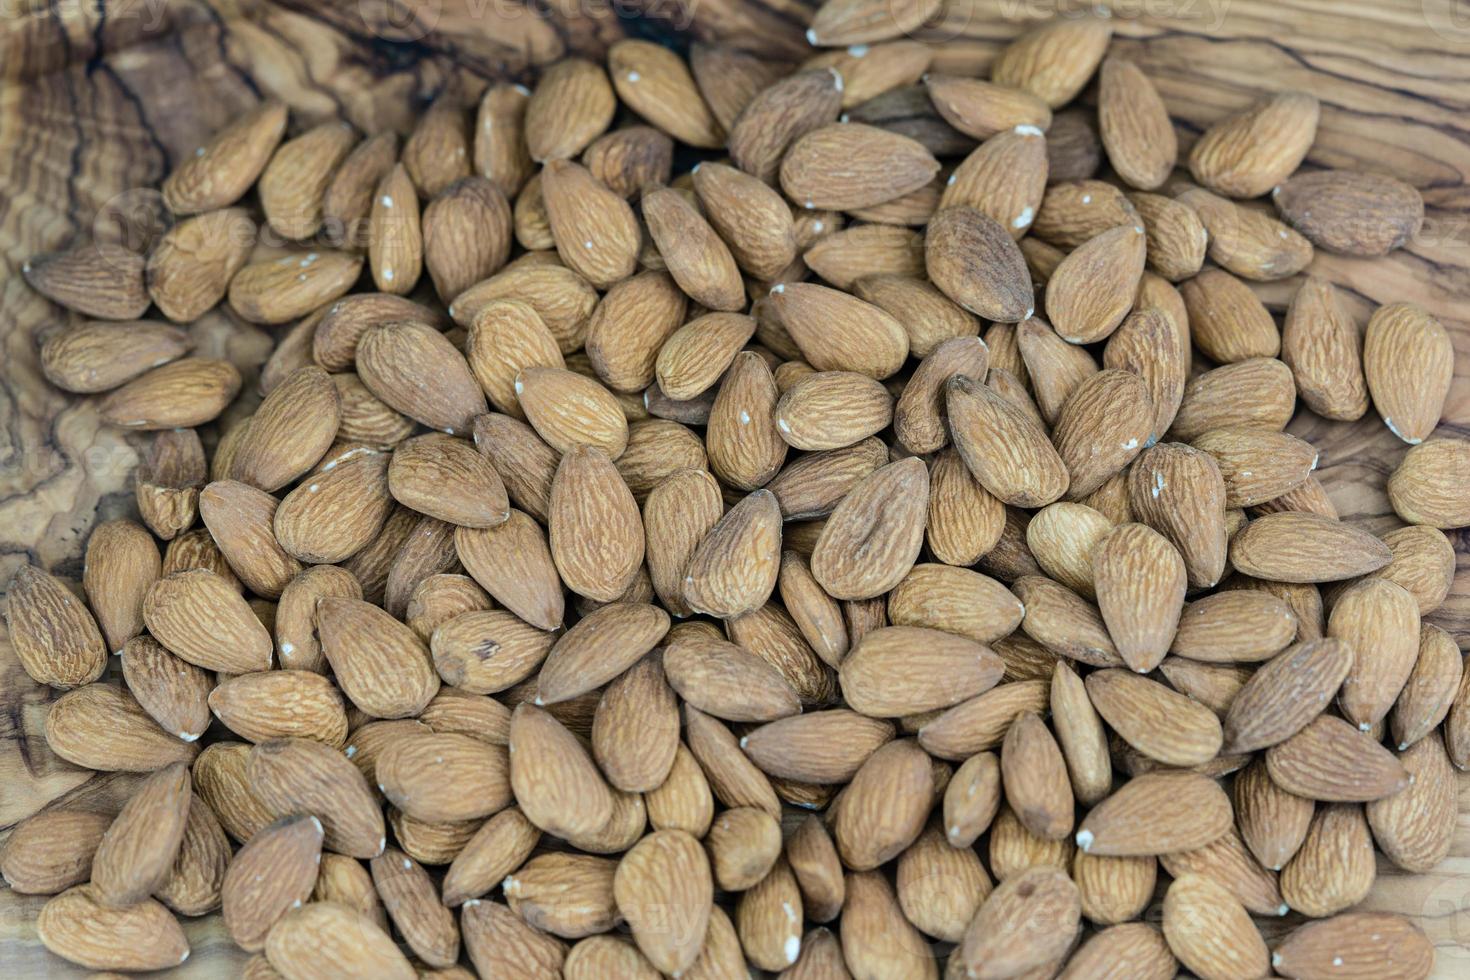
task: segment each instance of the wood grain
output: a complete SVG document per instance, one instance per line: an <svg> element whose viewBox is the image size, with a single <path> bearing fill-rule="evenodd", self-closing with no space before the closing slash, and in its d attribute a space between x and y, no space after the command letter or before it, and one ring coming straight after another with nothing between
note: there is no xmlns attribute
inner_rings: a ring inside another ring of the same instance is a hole
<svg viewBox="0 0 1470 980"><path fill-rule="evenodd" d="M130 512L139 440L101 425L90 400L65 396L38 379L36 345L71 316L28 290L18 273L26 257L115 229L118 215L134 219L152 205L148 189L213 129L265 95L279 96L292 105L294 129L337 115L366 131L407 130L414 115L448 84L474 95L490 77L531 81L535 67L571 51L596 57L623 32L646 35L671 32L794 60L805 56L803 34L814 4L798 0L563 0L524 7L516 0L280 0L16 0L0 6L0 584L27 561L77 579L85 536L96 521ZM1421 188L1429 209L1424 229L1409 247L1380 262L1320 256L1311 270L1343 286L1361 323L1377 303L1413 298L1451 328L1457 351L1456 381L1441 430L1470 437L1470 24L1453 0L1122 0L1114 3L1117 48L1139 63L1160 88L1186 149L1205 126L1268 91L1299 87L1322 99L1322 124L1309 164L1388 170ZM50 755L40 731L52 694L26 678L0 631L0 828L6 828L51 801L81 794L113 806L125 796L131 777L92 775ZM1368 905L1410 914L1438 944L1437 977L1470 976L1470 781L1463 780L1455 854L1431 875L1407 876L1384 866ZM1291 428L1322 450L1321 478L1344 518L1379 531L1395 525L1382 486L1405 450L1373 416L1355 424L1330 423L1303 412ZM1006 39L1057 11L1057 0L949 0L940 20L917 34L937 46L936 69L979 73ZM42 900L0 890L0 960L10 978L85 976L40 948L33 925ZM203 353L231 358L251 375L271 349L270 334L216 310L190 329ZM213 917L185 923L195 953L176 976L234 976L243 961ZM1430 620L1470 642L1470 535L1453 535L1461 564L1450 599ZM1291 282L1265 286L1260 294L1280 313L1294 288Z"/></svg>

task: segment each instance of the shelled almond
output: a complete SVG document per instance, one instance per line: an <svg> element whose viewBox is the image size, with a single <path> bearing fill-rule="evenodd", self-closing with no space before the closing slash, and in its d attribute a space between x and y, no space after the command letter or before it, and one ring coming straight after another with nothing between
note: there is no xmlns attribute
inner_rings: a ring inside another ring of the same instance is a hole
<svg viewBox="0 0 1470 980"><path fill-rule="evenodd" d="M222 911L226 931L261 976L625 976L1084 977L1427 976L1433 947L1407 918L1352 910L1374 881L1374 845L1405 871L1428 872L1449 852L1455 768L1470 765L1470 704L1460 651L1432 617L1454 587L1450 530L1469 525L1470 443L1436 431L1455 372L1450 333L1410 297L1382 297L1364 339L1325 278L1296 278L1319 249L1371 257L1405 245L1423 220L1419 192L1386 174L1306 171L1320 112L1312 95L1280 91L1217 121L1182 155L1164 98L1096 15L1043 23L1001 50L987 79L924 72L932 52L904 35L939 15L935 2L827 0L811 20L812 59L800 67L697 44L691 60L643 40L551 65L533 90L493 85L475 110L444 93L403 137L293 119L283 102L263 102L187 158L162 184L178 223L146 258L85 246L27 264L30 286L85 318L45 340L38 364L58 388L95 396L103 422L150 433L137 483L142 524L113 520L94 529L81 591L35 566L9 584L8 632L23 670L59 692L44 725L53 752L86 768L148 774L118 813L60 804L24 820L0 851L0 871L17 891L52 895L36 927L49 950L97 971L166 968L190 951L177 916ZM1379 535L1339 515L1297 410L1354 421L1369 407L1409 449L1385 484L1403 528ZM221 301L242 320L280 327L258 376L195 350L183 325ZM1290 911L1316 918L1270 948L1255 920ZM288 249L243 248L224 234L266 223ZM1250 283L1288 280L1290 307L1267 307ZM1097 76L1097 134L1072 102ZM1280 217L1239 202L1269 194Z"/></svg>

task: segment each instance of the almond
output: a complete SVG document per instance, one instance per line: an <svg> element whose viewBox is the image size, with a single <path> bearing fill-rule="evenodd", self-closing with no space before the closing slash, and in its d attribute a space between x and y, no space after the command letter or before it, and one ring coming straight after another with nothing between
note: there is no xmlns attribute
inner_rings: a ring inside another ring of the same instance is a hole
<svg viewBox="0 0 1470 980"><path fill-rule="evenodd" d="M333 683L320 674L299 670L256 671L224 679L209 693L208 708L232 731L251 742L259 742L286 737L312 738L336 747L344 745L348 732L348 721L342 696Z"/></svg>
<svg viewBox="0 0 1470 980"><path fill-rule="evenodd" d="M94 885L78 885L49 900L42 908L36 922L37 935L48 950L65 959L92 970L148 970L173 968L188 958L190 947L179 923L162 904L148 898L124 907L111 907L100 902Z"/></svg>
<svg viewBox="0 0 1470 980"><path fill-rule="evenodd" d="M985 489L1003 502L1017 506L1036 507L1052 502L1066 492L1069 480L1065 464L1041 427L1017 407L974 379L957 375L947 382L947 409L955 445L967 467Z"/></svg>
<svg viewBox="0 0 1470 980"><path fill-rule="evenodd" d="M1138 856L1196 849L1212 842L1228 831L1231 823L1231 802L1214 781L1205 776L1181 771L1162 771L1135 776L1087 814L1080 824L1076 837L1078 848L1090 854L1109 856ZM1179 805L1185 799L1191 803L1187 809Z"/></svg>
<svg viewBox="0 0 1470 980"><path fill-rule="evenodd" d="M1189 698L1147 678L1119 669L1096 671L1086 678L1087 694L1100 715L1118 735L1139 751L1166 764L1182 767L1203 764L1220 753L1222 741L1220 722L1213 712Z"/></svg>
<svg viewBox="0 0 1470 980"><path fill-rule="evenodd" d="M1184 966L1200 976L1261 976L1267 971L1269 957L1266 945L1246 911L1222 886L1202 876L1189 874L1177 879L1170 885L1164 900L1163 932L1171 950Z"/></svg>
<svg viewBox="0 0 1470 980"><path fill-rule="evenodd" d="M37 682L63 689L85 686L100 677L107 664L107 649L96 621L77 597L58 579L27 563L19 568L9 584L6 618L9 634L17 656L26 673Z"/></svg>
<svg viewBox="0 0 1470 980"><path fill-rule="evenodd" d="M167 880L182 843L191 799L188 765L183 762L174 762L156 771L141 783L103 836L92 862L92 895L100 903L111 906L128 906L144 900Z"/></svg>
<svg viewBox="0 0 1470 980"><path fill-rule="evenodd" d="M642 199L642 212L651 237L680 288L691 298L709 309L723 311L739 311L745 307L745 293L739 270L729 249L692 203L679 191L666 188L646 193Z"/></svg>
<svg viewBox="0 0 1470 980"><path fill-rule="evenodd" d="M1146 248L1142 225L1120 225L1083 242L1061 262L1048 280L1046 293L1047 314L1060 335L1070 343L1087 344L1104 339L1118 327L1132 305L1143 270Z"/></svg>
<svg viewBox="0 0 1470 980"><path fill-rule="evenodd" d="M819 371L851 371L882 379L898 372L908 354L908 337L901 324L879 307L829 287L806 283L778 284L769 294L768 303L812 367Z"/></svg>
<svg viewBox="0 0 1470 980"><path fill-rule="evenodd" d="M340 397L328 374L316 366L305 366L288 376L259 405L232 458L230 477L268 492L274 492L304 474L321 459L333 442L341 417Z"/></svg>
<svg viewBox="0 0 1470 980"><path fill-rule="evenodd" d="M506 263L512 241L512 216L510 206L499 188L487 178L467 175L448 185L425 208L421 220L424 262L440 298L448 302L468 288L491 276Z"/></svg>
<svg viewBox="0 0 1470 980"><path fill-rule="evenodd" d="M1390 796L1408 786L1408 775L1402 764L1380 745L1340 718L1322 715L1284 742L1272 747L1266 754L1267 767L1273 780L1288 792L1311 799L1339 802L1370 801Z"/></svg>
<svg viewBox="0 0 1470 980"><path fill-rule="evenodd" d="M152 369L111 391L98 403L98 412L105 422L125 428L139 430L155 430L192 427L212 421L219 416L239 392L241 380L238 370L226 361L197 357L187 357Z"/></svg>
<svg viewBox="0 0 1470 980"><path fill-rule="evenodd" d="M1054 109L1070 102L1088 82L1105 54L1112 32L1112 24L1108 18L1100 16L1083 16L1074 18L1059 18L1025 33L1002 49L991 67L991 81L1031 91Z"/></svg>
<svg viewBox="0 0 1470 980"><path fill-rule="evenodd" d="M1260 578L1283 582L1317 582L1347 579L1377 571L1391 560L1392 554L1387 545L1365 532L1319 514L1285 512L1264 515L1249 523L1231 539L1230 561L1238 571Z"/></svg>
<svg viewBox="0 0 1470 980"><path fill-rule="evenodd" d="M439 679L432 673L423 643L406 627L384 611L364 601L348 598L325 597L318 601L317 612L322 651L345 695L359 708L377 717L396 718L416 716L439 689Z"/></svg>
<svg viewBox="0 0 1470 980"><path fill-rule="evenodd" d="M279 146L260 176L258 190L263 210L272 229L285 238L296 240L308 238L319 231L323 222L323 197L338 168L358 143L358 134L350 124L339 121L323 122Z"/></svg>
<svg viewBox="0 0 1470 980"><path fill-rule="evenodd" d="M641 391L653 382L660 349L684 320L687 303L677 267L674 278L663 272L643 273L612 287L594 311L588 326L586 350L598 377L619 393Z"/></svg>
<svg viewBox="0 0 1470 980"><path fill-rule="evenodd" d="M1142 450L1153 424L1152 406L1146 383L1136 375L1126 371L1106 370L1097 373L1078 386L1067 400L1056 422L1054 437L1057 452L1070 473L1067 492L1073 499L1092 493L1108 479L1128 465Z"/></svg>
<svg viewBox="0 0 1470 980"><path fill-rule="evenodd" d="M1002 882L985 902L970 924L956 953L967 972L977 976L995 977L1018 974L1045 964L1064 954L1073 941L1080 925L1080 906L1077 888L1065 874L1056 870L1039 868Z"/></svg>
<svg viewBox="0 0 1470 980"><path fill-rule="evenodd" d="M274 152L286 128L288 107L280 100L268 100L254 107L217 132L210 141L185 159L165 180L162 188L165 203L174 214L192 214L232 205L254 184Z"/></svg>
<svg viewBox="0 0 1470 980"><path fill-rule="evenodd" d="M1278 655L1253 674L1233 700L1225 720L1226 747L1229 752L1246 752L1268 747L1289 738L1320 714L1346 678L1354 663L1353 648L1337 638L1324 638L1295 645Z"/></svg>
<svg viewBox="0 0 1470 980"><path fill-rule="evenodd" d="M648 41L624 40L613 45L608 51L608 69L619 97L639 114L679 141L696 147L719 147L724 139L723 129L706 104L683 60L666 48Z"/></svg>
<svg viewBox="0 0 1470 980"><path fill-rule="evenodd" d="M1280 184L1293 173L1308 153L1315 138L1320 111L1317 99L1305 93L1288 91L1264 98L1241 111L1216 122L1203 134L1190 152L1189 167L1196 180L1210 189L1229 197L1247 198L1260 196Z"/></svg>
<svg viewBox="0 0 1470 980"><path fill-rule="evenodd" d="M1419 620L1415 600L1403 588L1382 579L1368 579L1346 589L1334 605L1328 621L1327 634L1341 639L1358 654L1343 685L1339 700L1344 716L1365 731L1385 717L1410 675L1419 651Z"/></svg>
<svg viewBox="0 0 1470 980"><path fill-rule="evenodd" d="M558 62L543 74L525 109L524 132L531 158L539 162L572 158L611 124L616 108L616 98L606 75L600 66L579 58L569 58Z"/></svg>
<svg viewBox="0 0 1470 980"><path fill-rule="evenodd" d="M997 135L1020 126L1032 126L1040 130L1047 130L1053 117L1048 104L1027 90L980 79L935 72L930 72L922 80L934 106L948 123L961 132L981 140L988 140Z"/></svg>
<svg viewBox="0 0 1470 980"><path fill-rule="evenodd" d="M913 565L923 541L923 527L928 501L928 473L921 461L912 458L880 468L863 479L836 507L822 532L812 556L812 573L832 597L842 599L864 599L879 596L897 584Z"/></svg>
<svg viewBox="0 0 1470 980"><path fill-rule="evenodd" d="M1384 970L1399 971L1406 977L1426 977L1433 970L1433 945L1420 929L1402 916L1384 912L1354 912L1300 926L1277 947L1272 956L1273 968L1284 976L1305 979L1329 976L1362 977L1374 976ZM1345 966L1335 965L1340 958Z"/></svg>
<svg viewBox="0 0 1470 980"><path fill-rule="evenodd" d="M1135 192L1127 196L1145 227L1147 246L1147 261L1149 268L1170 282L1186 280L1199 272L1205 258L1209 239L1208 233L1196 210L1179 200L1158 194Z"/></svg>
<svg viewBox="0 0 1470 980"><path fill-rule="evenodd" d="M614 891L619 912L632 929L634 940L652 965L664 972L681 973L696 962L704 944L713 896L710 864L695 838L680 830L660 830L645 837L619 861L614 882Z"/></svg>
<svg viewBox="0 0 1470 980"><path fill-rule="evenodd" d="M636 267L641 234L637 220L627 202L595 178L582 165L555 159L543 169L541 184L553 238L562 261L597 287L606 288L629 276Z"/></svg>
<svg viewBox="0 0 1470 980"><path fill-rule="evenodd" d="M965 309L986 319L1008 322L1018 322L1032 316L1035 305L1030 276L1020 251L1007 231L994 219L973 207L955 206L943 208L933 216L926 233L925 249L928 277L951 299Z"/></svg>
<svg viewBox="0 0 1470 980"><path fill-rule="evenodd" d="M438 331L425 323L401 320L383 322L368 328L358 346L356 363L359 376L368 389L391 407L431 428L453 433L469 433L475 416L486 413L485 397L461 353ZM436 384L427 388L419 383L420 378L432 375Z"/></svg>
<svg viewBox="0 0 1470 980"><path fill-rule="evenodd" d="M1161 185L1173 169L1177 152L1176 138L1164 104L1150 80L1134 63L1108 57L1102 64L1099 74L1099 99L1098 114L1101 139L1114 169L1130 185L1143 190L1151 190Z"/></svg>
<svg viewBox="0 0 1470 980"><path fill-rule="evenodd" d="M1314 256L1311 243L1288 226L1263 212L1243 207L1200 188L1190 188L1179 194L1178 200L1195 211L1208 233L1208 253L1210 258L1230 273L1247 280L1268 281L1287 278L1304 269Z"/></svg>
<svg viewBox="0 0 1470 980"><path fill-rule="evenodd" d="M1364 378L1359 336L1354 324L1343 309L1335 287L1326 280L1311 276L1298 290L1289 306L1282 330L1282 359L1290 367L1302 400L1314 411L1330 419L1354 420L1362 416L1368 406L1368 392Z"/></svg>
<svg viewBox="0 0 1470 980"><path fill-rule="evenodd" d="M1259 300L1242 282L1223 270L1208 269L1182 285L1181 290L1187 309L1194 340L1202 352L1217 362L1230 363L1254 357L1274 357L1280 351L1280 337L1269 314Z"/></svg>
<svg viewBox="0 0 1470 980"><path fill-rule="evenodd" d="M510 736L511 784L515 798L530 821L545 831L562 836L589 834L605 825L613 813L613 796L586 750L564 726L544 710L528 704L520 704L512 715Z"/></svg>
<svg viewBox="0 0 1470 980"><path fill-rule="evenodd" d="M1368 386L1375 407L1391 431L1409 445L1416 445L1429 436L1439 421L1453 372L1453 350L1444 327L1425 311L1409 303L1398 303L1379 307L1370 319L1364 339L1363 364Z"/></svg>
<svg viewBox="0 0 1470 980"><path fill-rule="evenodd" d="M343 296L358 280L362 267L361 257L337 251L291 252L278 258L257 261L239 270L230 281L228 294L230 307L248 322L268 325L281 324L305 315Z"/></svg>
<svg viewBox="0 0 1470 980"><path fill-rule="evenodd" d="M1380 174L1342 170L1329 170L1294 176L1272 191L1273 203L1287 220L1316 244L1330 251L1352 255L1378 256L1403 246L1418 233L1423 221L1424 203L1418 190L1398 179Z"/></svg>
<svg viewBox="0 0 1470 980"><path fill-rule="evenodd" d="M474 169L485 176L507 197L513 197L531 175L534 168L525 137L525 117L530 94L523 86L501 83L488 86L480 103L475 124L473 147Z"/></svg>
<svg viewBox="0 0 1470 980"><path fill-rule="evenodd" d="M415 971L384 930L365 914L334 902L312 902L288 912L272 927L267 939L266 954L272 966L283 975L338 974L360 974L402 980L415 976Z"/></svg>
<svg viewBox="0 0 1470 980"><path fill-rule="evenodd" d="M1401 518L1413 524L1445 529L1461 527L1470 522L1470 514L1464 506L1464 498L1455 488L1463 485L1463 476L1470 473L1470 442L1451 438L1433 438L1410 449L1388 481L1388 495L1395 511Z"/></svg>
<svg viewBox="0 0 1470 980"><path fill-rule="evenodd" d="M303 815L282 817L258 832L230 863L222 888L222 908L225 927L233 941L244 950L256 952L263 950L272 927L281 917L310 898L321 858L323 825L316 817Z"/></svg>
<svg viewBox="0 0 1470 980"><path fill-rule="evenodd" d="M1167 651L1177 627L1187 585L1186 566L1181 556L1165 537L1143 524L1126 524L1109 533L1093 554L1093 571L1099 610L1121 657L1130 668L1143 674L1158 665Z"/></svg>

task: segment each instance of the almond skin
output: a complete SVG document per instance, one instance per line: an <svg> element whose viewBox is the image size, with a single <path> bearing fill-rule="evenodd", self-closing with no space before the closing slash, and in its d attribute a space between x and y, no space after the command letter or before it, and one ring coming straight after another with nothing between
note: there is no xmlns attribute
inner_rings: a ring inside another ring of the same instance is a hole
<svg viewBox="0 0 1470 980"><path fill-rule="evenodd" d="M1064 462L1039 424L991 389L968 377L956 376L947 383L947 409L955 445L969 470L986 490L1005 503L1025 507L1039 507L1058 499L1068 490L1069 476Z"/></svg>
<svg viewBox="0 0 1470 980"><path fill-rule="evenodd" d="M1294 176L1272 191L1272 201L1284 218L1321 248L1350 255L1378 256L1403 246L1416 235L1423 222L1424 206L1422 198L1415 188L1393 177L1357 171L1330 170Z"/></svg>
<svg viewBox="0 0 1470 980"><path fill-rule="evenodd" d="M872 206L900 197L928 183L940 169L937 162L920 143L903 136L855 122L821 127L795 140L781 162L781 187L788 197L809 209L851 210Z"/></svg>
<svg viewBox="0 0 1470 980"><path fill-rule="evenodd" d="M1102 141L1114 168L1131 186L1150 191L1162 184L1174 166L1177 149L1176 138L1165 107L1152 83L1135 64L1109 57L1103 62L1099 74L1099 127Z"/></svg>
<svg viewBox="0 0 1470 980"><path fill-rule="evenodd" d="M1293 172L1307 154L1315 137L1320 110L1316 98L1300 92L1284 92L1264 99L1214 124L1192 148L1188 163L1194 178L1207 187L1229 197L1244 198L1257 197L1273 189Z"/></svg>
<svg viewBox="0 0 1470 980"><path fill-rule="evenodd" d="M175 762L155 772L141 783L103 836L92 862L92 887L95 898L103 904L116 907L132 905L145 899L166 881L182 844L191 798L189 773L186 763Z"/></svg>
<svg viewBox="0 0 1470 980"><path fill-rule="evenodd" d="M1453 351L1447 332L1434 318L1418 307L1406 302L1381 306L1370 319L1364 341L1363 366L1375 407L1391 431L1409 445L1417 445L1429 436L1439 421L1453 371Z"/></svg>
<svg viewBox="0 0 1470 980"><path fill-rule="evenodd" d="M298 815L283 818L258 832L230 863L222 888L224 924L232 940L243 949L257 952L264 949L271 927L285 913L306 901L311 895L321 855L324 827L314 816Z"/></svg>
<svg viewBox="0 0 1470 980"><path fill-rule="evenodd" d="M708 925L714 888L708 860L695 838L681 830L659 830L645 837L619 861L613 886L619 911L630 926L639 949L657 969L669 973L681 973L698 959Z"/></svg>
<svg viewBox="0 0 1470 980"><path fill-rule="evenodd" d="M858 599L877 597L892 588L911 568L922 544L924 519L928 501L928 472L919 459L909 459L883 467L868 476L843 499L829 518L812 555L812 572L833 598ZM864 555L858 560L860 545Z"/></svg>
<svg viewBox="0 0 1470 980"><path fill-rule="evenodd" d="M161 903L147 898L126 907L114 908L100 903L93 885L78 885L51 899L41 910L36 926L39 937L49 951L85 968L97 970L148 970L173 968L188 958L190 947L177 920Z"/></svg>
<svg viewBox="0 0 1470 980"><path fill-rule="evenodd" d="M1004 322L1018 322L1032 315L1035 305L1030 276L1021 254L1008 232L994 219L971 207L958 206L940 209L929 222L925 244L928 276L948 297L967 310L986 319Z"/></svg>
<svg viewBox="0 0 1470 980"><path fill-rule="evenodd" d="M1392 554L1387 545L1367 533L1321 515L1286 512L1266 515L1248 524L1231 541L1230 558L1237 570L1261 578L1282 582L1331 581L1350 578L1376 571L1391 561ZM1289 538L1291 542L1289 557L1283 550L1283 542Z"/></svg>
<svg viewBox="0 0 1470 980"><path fill-rule="evenodd" d="M20 567L11 581L8 590L7 623L12 643L25 672L35 681L64 690L89 684L100 677L107 664L107 648L95 620L82 603L60 580L28 564Z"/></svg>

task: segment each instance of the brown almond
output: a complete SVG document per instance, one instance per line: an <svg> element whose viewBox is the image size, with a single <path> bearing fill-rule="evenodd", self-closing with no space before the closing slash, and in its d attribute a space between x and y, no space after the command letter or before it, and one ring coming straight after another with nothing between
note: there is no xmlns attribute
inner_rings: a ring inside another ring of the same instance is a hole
<svg viewBox="0 0 1470 980"><path fill-rule="evenodd" d="M144 900L167 881L182 843L191 799L189 770L185 762L174 762L156 771L140 783L102 838L92 862L92 886L94 898L105 906L128 906Z"/></svg>
<svg viewBox="0 0 1470 980"><path fill-rule="evenodd" d="M1390 796L1408 786L1408 775L1403 765L1378 743L1342 719L1322 714L1291 738L1269 749L1265 756L1268 770L1273 780L1283 789L1298 796L1332 802L1370 801Z"/></svg>
<svg viewBox="0 0 1470 980"><path fill-rule="evenodd" d="M822 531L812 556L812 573L831 596L841 599L865 599L881 595L896 585L911 568L923 543L923 528L928 502L928 473L921 460L910 458L878 469L864 479L838 504Z"/></svg>
<svg viewBox="0 0 1470 980"><path fill-rule="evenodd" d="M231 205L251 187L266 166L283 135L287 122L288 108L284 102L272 99L255 106L215 133L208 143L198 148L170 173L162 185L164 202L174 214L193 214Z"/></svg>
<svg viewBox="0 0 1470 980"><path fill-rule="evenodd" d="M1008 322L1024 321L1034 313L1035 301L1031 286L1031 278L1020 251L1008 231L991 217L973 207L955 206L940 209L932 218L926 231L925 250L928 277L951 299L965 309L986 319Z"/></svg>
<svg viewBox="0 0 1470 980"><path fill-rule="evenodd" d="M1273 189L1293 173L1308 153L1315 138L1320 111L1317 98L1304 93L1289 91L1263 98L1250 106L1215 123L1197 141L1189 156L1189 167L1196 180L1213 190L1229 197L1246 198L1257 197Z"/></svg>
<svg viewBox="0 0 1470 980"><path fill-rule="evenodd" d="M263 951L270 929L279 918L311 897L322 853L323 825L317 818L306 814L281 818L259 831L229 864L222 887L222 910L224 925L232 941L246 951Z"/></svg>
<svg viewBox="0 0 1470 980"><path fill-rule="evenodd" d="M1330 251L1352 255L1378 256L1403 246L1418 233L1423 221L1424 203L1419 190L1394 177L1374 173L1343 170L1327 170L1294 176L1272 191L1272 200L1279 212L1296 228L1318 245Z"/></svg>
<svg viewBox="0 0 1470 980"><path fill-rule="evenodd" d="M1429 436L1438 424L1453 372L1453 350L1448 334L1440 323L1421 308L1409 303L1396 303L1379 307L1370 319L1364 339L1363 365L1369 391L1379 414L1392 432L1410 445L1416 445Z"/></svg>

